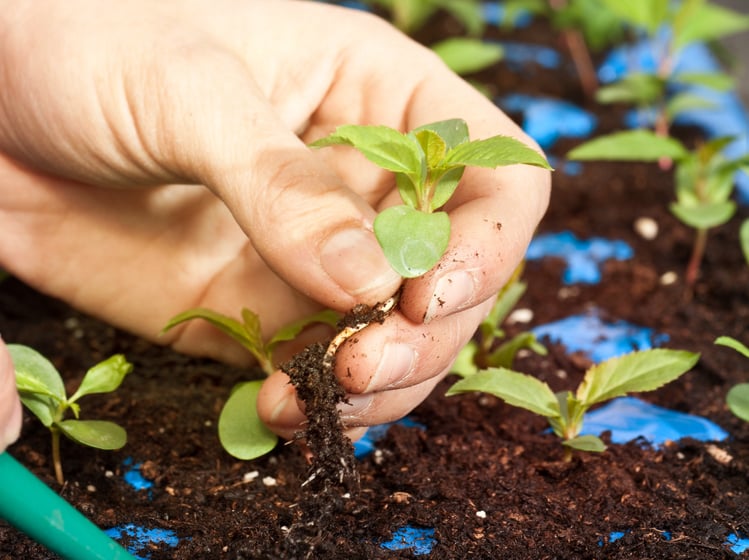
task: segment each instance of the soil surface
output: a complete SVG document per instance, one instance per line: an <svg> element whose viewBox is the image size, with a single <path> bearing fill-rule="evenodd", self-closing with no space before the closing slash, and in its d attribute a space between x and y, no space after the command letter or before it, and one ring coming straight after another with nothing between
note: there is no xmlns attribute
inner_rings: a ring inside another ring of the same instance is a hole
<svg viewBox="0 0 749 560"><path fill-rule="evenodd" d="M153 559L411 558L419 549L394 550L381 547L403 526L430 531L431 558L574 559L689 559L738 558L726 543L730 534L749 536L749 425L733 416L725 406L725 393L736 383L749 380L749 362L734 351L712 344L719 334L746 340L749 317L749 269L737 245L738 225L749 213L742 207L737 218L712 232L702 273L693 291L682 282L694 234L671 216L666 205L673 199L673 175L655 165L588 163L578 176L555 172L552 202L540 232L572 231L583 240L595 236L624 240L635 250L632 260L606 262L600 284L564 286L560 280L564 264L554 259L528 263L524 276L529 287L519 306L533 310L531 323L507 325L509 335L597 307L604 319L629 321L668 336L667 347L702 352L698 366L673 384L641 397L658 405L707 417L730 433L727 441L708 443L684 439L655 449L640 441L612 445L602 454L576 453L571 463L562 462L562 447L546 430L545 420L484 395L443 396L453 379L447 378L411 416L420 426L395 426L377 443L375 452L358 461L359 488L346 488L325 511L310 505L309 466L298 445L281 445L267 457L249 462L236 461L221 449L216 434L217 416L233 384L258 374L208 361L186 357L114 329L31 290L11 277L0 284L0 330L5 341L30 345L50 358L74 389L88 367L114 353L123 353L136 367L115 395L88 397L80 404L99 418L116 420L128 430L129 445L115 453L83 449L66 440L61 443L66 485L55 484L46 430L26 414L22 439L9 451L103 529L129 524L172 531L178 543L154 543L137 554ZM624 107L599 108L584 100L564 49L562 68L555 70L532 65L519 74L501 64L475 77L497 92L539 93L571 100L596 113L600 132L619 128ZM547 340L548 356L523 355L515 368L545 380L556 390L575 388L590 362L584 355L567 352L563 346ZM0 559L47 559L52 554L0 522ZM559 46L553 32L541 22L514 32L488 31L492 37ZM447 33L461 31L454 21L439 15L419 38L428 44ZM646 241L633 226L643 216L658 223L658 236ZM124 478L134 462L152 487L138 490ZM561 140L549 152L562 156L575 142ZM328 517L306 532L298 527ZM685 139L694 139L694 131L682 131Z"/></svg>

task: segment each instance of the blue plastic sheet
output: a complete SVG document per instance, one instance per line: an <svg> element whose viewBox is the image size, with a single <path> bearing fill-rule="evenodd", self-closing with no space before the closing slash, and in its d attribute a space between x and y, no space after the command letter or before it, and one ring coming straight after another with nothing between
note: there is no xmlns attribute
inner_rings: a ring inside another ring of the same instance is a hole
<svg viewBox="0 0 749 560"><path fill-rule="evenodd" d="M633 258L633 250L628 244L620 240L611 240L599 237L594 237L587 239L579 239L571 232L565 231L557 233L549 233L536 236L532 241L526 253L526 260L531 261L551 257L563 259L567 264L563 274L562 280L565 285L580 283L595 284L601 281L601 265L609 259L626 260Z"/></svg>
<svg viewBox="0 0 749 560"><path fill-rule="evenodd" d="M170 547L176 547L179 541L179 539L174 531L158 528L147 528L131 523L111 528L103 531L110 537L117 540L122 540L127 537L127 550L138 559L147 560L151 557L150 551L153 545L166 545Z"/></svg>
<svg viewBox="0 0 749 560"><path fill-rule="evenodd" d="M408 525L395 531L391 540L383 543L379 546L391 551L410 549L413 555L423 555L430 554L434 545L436 542L434 537L435 531L433 528L425 528Z"/></svg>

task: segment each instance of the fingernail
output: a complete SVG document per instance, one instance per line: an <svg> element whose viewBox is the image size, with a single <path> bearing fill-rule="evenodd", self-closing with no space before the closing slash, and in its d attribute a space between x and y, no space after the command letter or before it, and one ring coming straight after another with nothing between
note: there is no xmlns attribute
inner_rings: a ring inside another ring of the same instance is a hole
<svg viewBox="0 0 749 560"><path fill-rule="evenodd" d="M401 282L401 278L389 265L373 233L361 228L352 228L335 232L325 243L321 252L321 264L326 273L350 295L355 296L372 291L376 291L380 288L392 285L394 291Z"/></svg>
<svg viewBox="0 0 749 560"><path fill-rule="evenodd" d="M338 409L341 415L341 419L345 421L350 421L358 419L367 412L373 402L374 396L371 394L363 393L365 394L348 395L347 398L348 402L338 404Z"/></svg>
<svg viewBox="0 0 749 560"><path fill-rule="evenodd" d="M465 271L454 271L447 274L437 281L435 290L424 317L424 323L428 323L437 317L446 316L450 314L461 310L471 305L475 290L475 286L473 276L469 273Z"/></svg>
<svg viewBox="0 0 749 560"><path fill-rule="evenodd" d="M291 391L280 400L273 409L270 415L269 422L274 425L283 426L296 426L303 417L296 403L296 396L295 392Z"/></svg>
<svg viewBox="0 0 749 560"><path fill-rule="evenodd" d="M381 359L365 391L366 392L376 391L385 389L397 382L405 379L412 373L416 358L415 350L410 346L402 343L394 343L392 342L385 345Z"/></svg>

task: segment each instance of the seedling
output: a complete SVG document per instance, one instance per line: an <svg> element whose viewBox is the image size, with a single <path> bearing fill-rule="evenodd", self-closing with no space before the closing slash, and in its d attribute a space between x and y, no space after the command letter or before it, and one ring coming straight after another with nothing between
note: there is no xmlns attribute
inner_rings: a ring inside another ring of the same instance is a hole
<svg viewBox="0 0 749 560"><path fill-rule="evenodd" d="M446 204L455 191L466 166L495 167L521 163L551 169L543 156L519 141L505 136L495 136L487 139L470 141L467 124L461 119L451 119L419 127L406 134L385 126L349 125L340 126L330 135L311 143L313 148L341 145L354 147L373 163L395 173L396 184L404 204L391 207L379 213L374 222L374 232L391 266L404 278L422 276L440 260L446 250L450 236L450 221L447 213L438 209Z"/></svg>
<svg viewBox="0 0 749 560"><path fill-rule="evenodd" d="M481 34L485 25L480 2L476 0L364 0L365 4L378 5L390 13L392 22L397 28L406 33L412 34L421 29L428 20L440 10L447 12L461 23L465 28L467 33L473 37Z"/></svg>
<svg viewBox="0 0 749 560"><path fill-rule="evenodd" d="M620 132L596 138L577 147L567 154L567 158L577 160L641 161L648 162L657 161L662 158L668 158L676 163L676 201L670 205L671 212L684 224L695 229L696 233L691 255L686 270L686 283L691 288L696 281L706 248L709 230L728 222L736 213L736 203L730 199L733 193L735 172L749 164L749 154L729 161L722 155L722 149L734 139L725 137L715 139L705 143L693 151L689 151L683 143L673 137L663 137L645 129Z"/></svg>
<svg viewBox="0 0 749 560"><path fill-rule="evenodd" d="M513 406L520 407L547 418L554 433L562 439L565 461L571 461L573 450L601 452L607 448L599 437L592 435L579 435L583 426L584 414L594 405L634 392L652 391L676 379L695 365L699 358L699 354L679 350L651 349L612 358L589 368L574 394L570 390L554 393L549 385L532 376L503 368L489 368L458 381L449 390L447 395L478 391L491 394Z"/></svg>
<svg viewBox="0 0 749 560"><path fill-rule="evenodd" d="M749 422L749 383L740 383L729 390L726 399L727 404L730 410L738 417L745 421ZM747 358L749 358L749 347L734 338L726 336L722 336L715 339L715 344L726 346L735 350Z"/></svg>
<svg viewBox="0 0 749 560"><path fill-rule="evenodd" d="M261 323L258 315L248 309L243 309L241 314L242 322L228 316L203 308L195 308L179 314L171 319L163 329L162 333L190 320L199 319L205 320L238 342L254 356L265 375L270 375L275 371L274 352L279 343L293 340L308 326L315 323L335 325L339 318L337 313L327 310L288 324L277 331L268 342L263 342ZM233 389L219 416L218 428L219 440L226 451L234 457L245 460L257 458L271 451L277 445L278 437L263 424L257 413L257 396L263 383L262 379L239 383Z"/></svg>
<svg viewBox="0 0 749 560"><path fill-rule="evenodd" d="M739 239L743 254L748 265L749 265L749 218L741 224L739 235Z"/></svg>
<svg viewBox="0 0 749 560"><path fill-rule="evenodd" d="M497 43L486 42L480 39L465 37L452 37L439 42L430 47L451 70L460 75L471 74L485 69L497 63L503 58L504 52L502 46Z"/></svg>
<svg viewBox="0 0 749 560"><path fill-rule="evenodd" d="M450 372L464 378L476 374L479 370L491 367L512 368L517 352L523 349L529 349L541 355L547 355L547 349L537 341L535 335L530 332L523 332L505 341L506 333L501 327L510 312L522 296L526 289L526 284L518 279L520 272L520 268L508 284L502 289L490 313L479 326L475 337L461 349Z"/></svg>
<svg viewBox="0 0 749 560"><path fill-rule="evenodd" d="M34 349L19 344L9 344L8 348L13 362L16 375L16 384L23 404L50 430L52 441L52 453L55 476L59 484L63 484L64 480L60 452L60 438L61 434L78 443L99 449L112 450L123 448L127 441L126 430L113 422L97 420L81 420L78 401L81 397L92 394L113 392L119 387L125 377L132 369L132 365L121 355L115 355L88 370L76 392L68 399L60 373L47 359ZM67 411L72 411L74 418L65 418Z"/></svg>

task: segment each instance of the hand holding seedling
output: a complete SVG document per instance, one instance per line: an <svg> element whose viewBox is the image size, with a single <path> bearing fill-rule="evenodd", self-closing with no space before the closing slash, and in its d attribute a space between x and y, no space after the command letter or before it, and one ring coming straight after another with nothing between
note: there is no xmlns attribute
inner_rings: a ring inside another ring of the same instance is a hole
<svg viewBox="0 0 749 560"><path fill-rule="evenodd" d="M496 106L446 69L438 57L373 16L313 2L234 3L227 0L162 3L139 1L113 5L77 0L73 3L38 1L0 11L4 33L0 45L5 80L0 105L0 221L0 266L29 284L120 327L154 339L169 318L186 309L199 306L230 314L244 306L260 314L265 337L285 324L322 308L342 310L388 298L403 280L389 265L373 233L376 212L399 202L393 173L377 169L352 149L311 150L306 146L344 123L383 124L406 132L423 124L461 116L475 140L502 134L532 143ZM401 416L415 406L440 377L491 306L491 300L516 267L548 202L548 172L527 165L495 169L469 169L445 209L453 227L445 256L429 274L405 283L398 315L360 334L357 346L344 345L339 354L338 372L359 406L346 409L352 424L365 425ZM203 322L190 322L159 339L181 351L247 364L249 354ZM284 376L275 373L263 387L261 414L279 434L289 435L303 418Z"/></svg>

